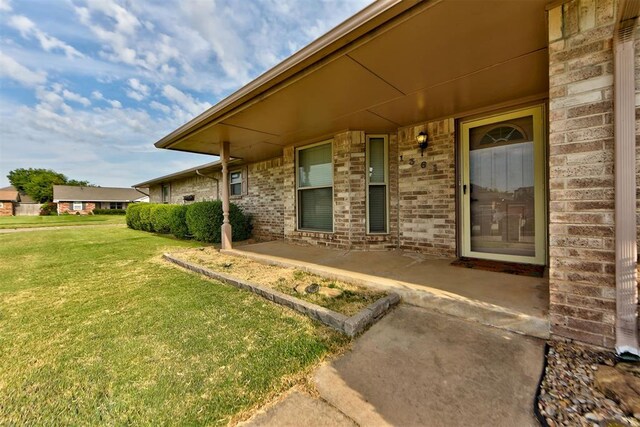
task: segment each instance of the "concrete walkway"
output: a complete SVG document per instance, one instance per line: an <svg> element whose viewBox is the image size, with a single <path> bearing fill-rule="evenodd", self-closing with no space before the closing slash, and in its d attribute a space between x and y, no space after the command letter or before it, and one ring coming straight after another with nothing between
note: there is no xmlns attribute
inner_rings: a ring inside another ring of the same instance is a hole
<svg viewBox="0 0 640 427"><path fill-rule="evenodd" d="M536 337L549 339L548 301L548 279L530 277L451 266L451 259L436 258L405 251L345 251L312 246L300 246L281 241L275 241L241 246L223 252L228 254L247 257L263 263L292 267L333 279L345 281L399 294L405 303L474 321L487 325Z"/></svg>
<svg viewBox="0 0 640 427"><path fill-rule="evenodd" d="M349 424L337 411L360 426L444 426L463 425L486 426L537 426L533 413L534 395L543 364L544 341L469 322L416 307L402 305L384 318L356 341L351 351L330 363L322 366L315 374L314 381L321 398L314 403L311 397L295 393L245 423L250 426L302 425L306 427Z"/></svg>

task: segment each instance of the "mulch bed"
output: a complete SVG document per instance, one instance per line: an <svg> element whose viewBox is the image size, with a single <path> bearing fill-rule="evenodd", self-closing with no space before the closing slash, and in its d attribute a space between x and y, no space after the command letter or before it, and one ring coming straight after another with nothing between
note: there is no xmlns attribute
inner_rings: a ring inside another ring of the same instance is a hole
<svg viewBox="0 0 640 427"><path fill-rule="evenodd" d="M536 277L543 277L545 267L537 265L505 262L462 257L450 263L451 265L461 267L479 269L488 271L499 272L518 275Z"/></svg>

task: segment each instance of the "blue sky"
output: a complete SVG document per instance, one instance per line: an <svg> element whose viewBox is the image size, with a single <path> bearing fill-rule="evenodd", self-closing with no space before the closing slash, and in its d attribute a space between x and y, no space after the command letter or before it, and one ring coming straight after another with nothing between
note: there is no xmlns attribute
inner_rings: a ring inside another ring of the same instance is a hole
<svg viewBox="0 0 640 427"><path fill-rule="evenodd" d="M0 0L0 187L8 184L6 176L10 170L22 167L51 168L75 179L85 179L100 186L127 186L152 178L211 161L213 157L154 149L153 142L205 110L367 5L371 0L15 0Z"/></svg>

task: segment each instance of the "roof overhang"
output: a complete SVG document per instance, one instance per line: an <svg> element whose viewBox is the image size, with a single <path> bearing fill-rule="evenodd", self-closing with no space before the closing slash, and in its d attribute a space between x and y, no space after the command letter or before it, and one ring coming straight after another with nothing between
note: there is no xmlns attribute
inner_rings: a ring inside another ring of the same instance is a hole
<svg viewBox="0 0 640 427"><path fill-rule="evenodd" d="M151 186L167 183L180 179L192 177L199 175L206 175L214 173L222 169L221 161L216 161L205 164L177 172L152 179L132 186L139 191L140 188L147 188ZM239 164L242 161L238 159L232 159L229 163L230 166Z"/></svg>
<svg viewBox="0 0 640 427"><path fill-rule="evenodd" d="M420 1L381 0L373 4L210 109L157 142L155 147L218 155L221 142L229 140L231 156L251 162L281 155L283 147L325 137L350 129L371 132L390 132L410 124L447 117L458 117L491 106L503 105L517 100L546 98L548 93L548 61L545 7L547 0L513 1L438 0Z"/></svg>

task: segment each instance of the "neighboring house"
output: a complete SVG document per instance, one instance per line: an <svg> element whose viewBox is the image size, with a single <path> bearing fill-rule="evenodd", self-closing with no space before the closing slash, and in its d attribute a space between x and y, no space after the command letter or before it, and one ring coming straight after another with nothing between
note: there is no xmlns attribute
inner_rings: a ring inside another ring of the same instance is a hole
<svg viewBox="0 0 640 427"><path fill-rule="evenodd" d="M379 0L188 123L156 142L157 148L220 155L222 170L234 171L227 159L243 159L239 201L254 217L256 234L291 242L359 250L400 248L443 257L464 257L545 265L549 270L551 333L557 336L638 353L637 326L637 205L638 157L636 146L640 125L639 93L640 65L637 20L639 2L630 0L430 1ZM220 196L226 204L228 174L217 178L223 191L216 191L213 179L197 179L193 172L150 182L153 201L179 202L192 193L197 200ZM230 247L229 227L223 228L223 247ZM189 190L176 190L189 181Z"/></svg>
<svg viewBox="0 0 640 427"><path fill-rule="evenodd" d="M73 214L91 214L94 209L126 209L130 203L141 202L148 202L148 195L140 190L129 188L99 187L68 186L64 185L54 185L53 190L53 200L57 205L57 210L58 214L66 213Z"/></svg>
<svg viewBox="0 0 640 427"><path fill-rule="evenodd" d="M249 179L250 173L249 166L240 160L229 161L229 190L230 200L248 212L254 212L261 211L259 215L253 218L254 228L253 233L256 238L265 240L282 238L282 231L279 225L282 221L283 209L280 201L281 195L276 192L273 183L252 182L249 186ZM187 204L201 201L220 200L222 196L222 166L220 160L146 181L132 186L136 188L149 188L150 202L155 203ZM271 162L266 162L261 165L266 168L271 167ZM275 167L280 168L280 160L275 160Z"/></svg>
<svg viewBox="0 0 640 427"><path fill-rule="evenodd" d="M42 204L37 202L27 195L19 192L18 197L18 202L14 206L14 215L19 216L37 216L40 212L40 208ZM7 186L9 187L0 188L0 192L5 191L17 191L14 186Z"/></svg>
<svg viewBox="0 0 640 427"><path fill-rule="evenodd" d="M14 189L0 189L0 216L13 216L15 213L15 208L18 203L20 199L19 193Z"/></svg>

